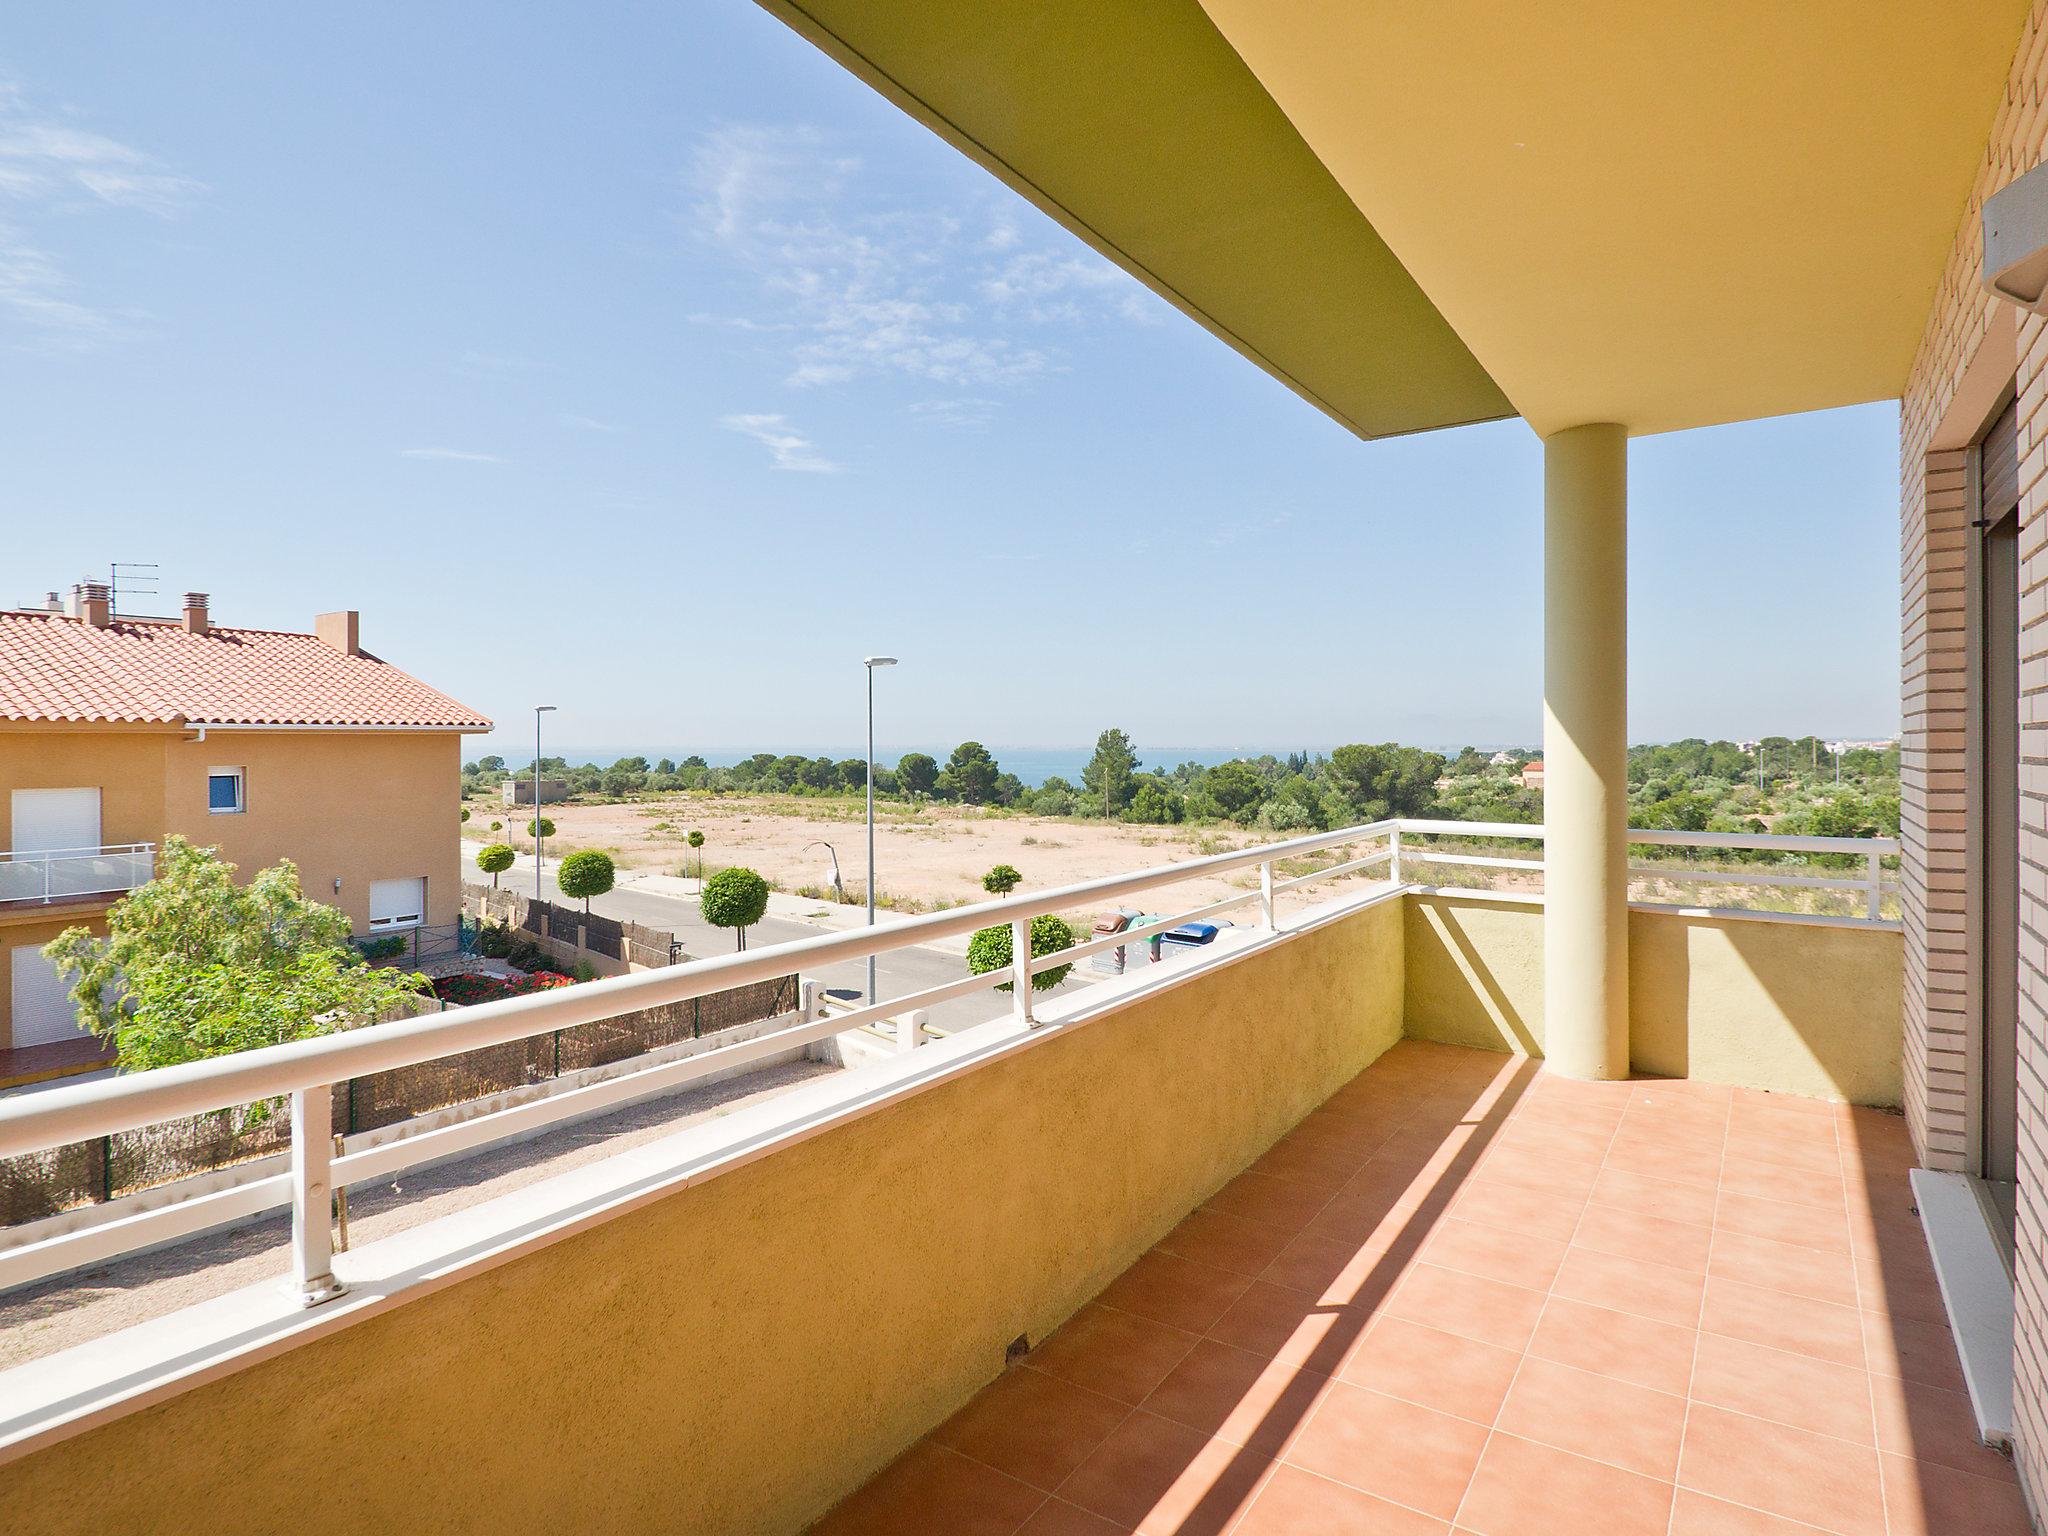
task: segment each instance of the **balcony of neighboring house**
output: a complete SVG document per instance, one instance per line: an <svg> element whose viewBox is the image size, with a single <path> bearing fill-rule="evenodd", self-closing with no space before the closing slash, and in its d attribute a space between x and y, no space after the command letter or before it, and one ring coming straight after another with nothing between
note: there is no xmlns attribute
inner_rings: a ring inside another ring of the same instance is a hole
<svg viewBox="0 0 2048 1536"><path fill-rule="evenodd" d="M262 1098L289 1102L288 1167L159 1187L0 1236L0 1321L52 1315L24 1286L72 1272L113 1293L134 1285L122 1255L157 1249L178 1281L117 1333L47 1352L20 1334L0 1381L0 1496L35 1529L213 1526L332 1506L375 1528L417 1515L404 1478L361 1479L361 1457L457 1432L462 1454L436 1459L436 1495L488 1519L576 1526L600 1500L622 1525L698 1530L1304 1532L1327 1530L1992 1532L2025 1529L2009 1462L1981 1445L1910 1198L1901 1081L1893 842L1632 832L1630 1080L1580 1083L1545 1069L1543 827L1407 821L1376 824L140 1076L23 1096L0 1106L0 1170L15 1178L101 1138ZM487 1104L411 1135L334 1136L332 1084L873 953L997 925L1133 906L1165 915L997 970L537 1099ZM336 1251L333 1190L391 1191L449 1160L860 1028L900 1042L895 1053ZM229 1245L222 1287L172 1243L285 1208L295 1224L253 1284L247 1244ZM1011 982L1008 1018L924 1043L918 1008ZM1152 965L1149 938L1194 921L1222 924L1212 943ZM233 1492L177 1446L242 1445ZM1027 980L1066 964L1095 983L1037 1000ZM1235 894L1188 909L1171 888L1221 875Z"/></svg>
<svg viewBox="0 0 2048 1536"><path fill-rule="evenodd" d="M61 848L0 850L0 907L48 907L105 903L147 883L152 876L156 844L150 841Z"/></svg>
<svg viewBox="0 0 2048 1536"><path fill-rule="evenodd" d="M111 903L152 878L155 844L143 842L0 850L0 961L7 969L5 1004L6 1045L0 1048L0 1090L102 1070L114 1059L113 1045L78 1030L65 983L41 953L41 945L70 923L93 921Z"/></svg>

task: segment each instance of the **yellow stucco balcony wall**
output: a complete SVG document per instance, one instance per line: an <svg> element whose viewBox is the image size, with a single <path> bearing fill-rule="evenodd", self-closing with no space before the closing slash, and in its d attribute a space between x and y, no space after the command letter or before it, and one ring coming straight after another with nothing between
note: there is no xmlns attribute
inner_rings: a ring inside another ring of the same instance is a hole
<svg viewBox="0 0 2048 1536"><path fill-rule="evenodd" d="M683 1188L655 1195L517 1256L420 1283L412 1298L0 1465L0 1507L18 1536L76 1532L650 1530L783 1533L801 1530L994 1379L1019 1336L1035 1346L1181 1220L1404 1035L1528 1048L1540 1044L1541 910L1391 894L1326 912L1279 937L1104 1004L1085 1004L1000 1053ZM1639 1063L1826 1096L1897 1098L1899 942L1896 932L1637 914L1631 946Z"/></svg>

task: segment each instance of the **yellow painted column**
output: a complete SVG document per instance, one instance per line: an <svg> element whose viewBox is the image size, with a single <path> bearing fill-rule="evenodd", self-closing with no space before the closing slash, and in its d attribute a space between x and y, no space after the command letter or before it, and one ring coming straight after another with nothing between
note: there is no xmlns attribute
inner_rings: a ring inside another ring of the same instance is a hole
<svg viewBox="0 0 2048 1536"><path fill-rule="evenodd" d="M1626 433L1620 425L1601 423L1566 429L1545 439L1545 637L1544 784L1545 844L1544 1015L1546 1065L1550 1071L1580 1079L1621 1079L1629 1071L1626 830Z"/></svg>

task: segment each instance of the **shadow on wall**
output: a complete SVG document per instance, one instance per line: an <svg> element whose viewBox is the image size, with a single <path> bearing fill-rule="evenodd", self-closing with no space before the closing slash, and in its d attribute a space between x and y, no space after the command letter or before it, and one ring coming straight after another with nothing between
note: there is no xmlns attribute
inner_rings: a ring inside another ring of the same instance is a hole
<svg viewBox="0 0 2048 1536"><path fill-rule="evenodd" d="M1632 910L1629 925L1632 1064L1637 1071L1889 1108L1901 1103L1903 940L1897 931ZM1405 1028L1410 1037L1531 1055L1543 1054L1543 912L1537 907L1452 897L1408 897L1405 922Z"/></svg>

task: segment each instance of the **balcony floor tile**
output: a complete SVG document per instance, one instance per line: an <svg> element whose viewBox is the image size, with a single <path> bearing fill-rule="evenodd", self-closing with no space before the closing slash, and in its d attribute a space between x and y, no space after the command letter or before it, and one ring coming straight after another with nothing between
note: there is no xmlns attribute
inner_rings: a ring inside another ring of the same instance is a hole
<svg viewBox="0 0 2048 1536"><path fill-rule="evenodd" d="M1040 1536L1317 1536L1334 1531L1410 1536L1627 1536L1888 1536L2028 1529L2010 1463L1977 1443L1950 1336L1903 1186L1912 1158L1901 1118L1691 1082L1571 1083L1499 1055L1407 1041L1359 1077L952 1420L831 1515L820 1531L985 1531Z"/></svg>

